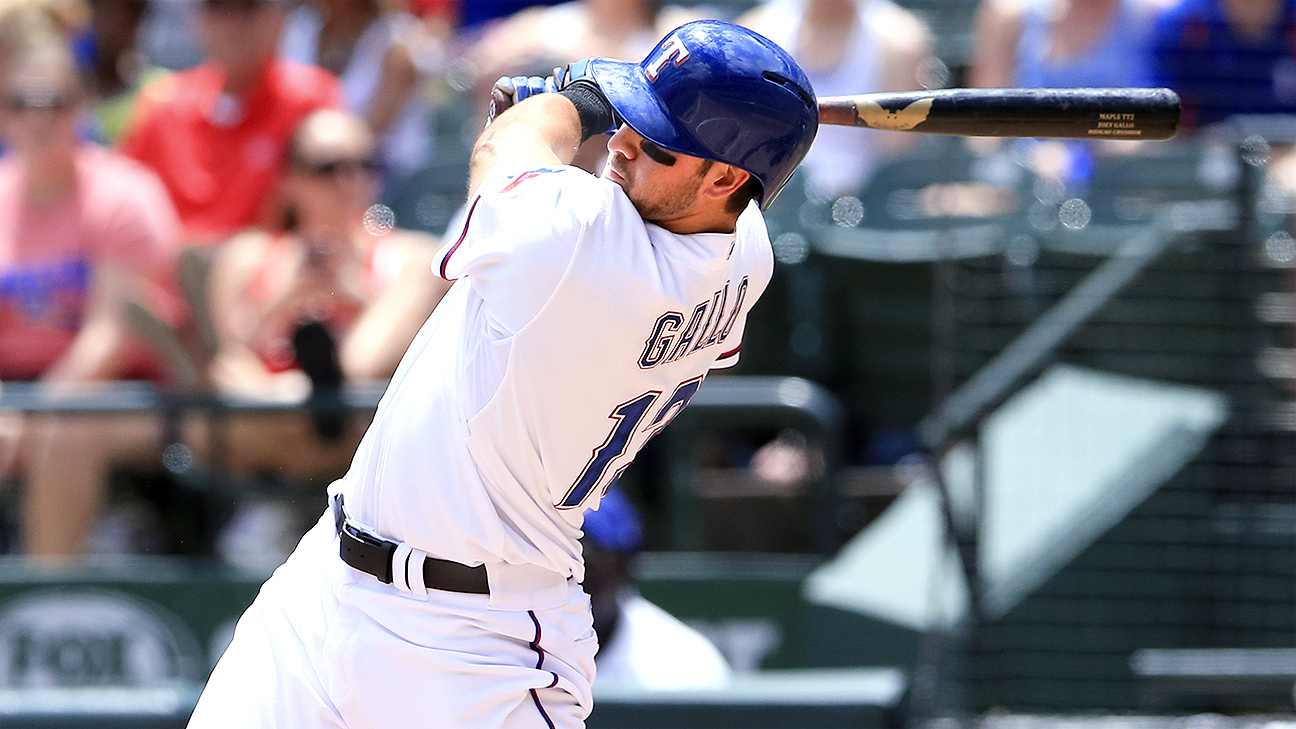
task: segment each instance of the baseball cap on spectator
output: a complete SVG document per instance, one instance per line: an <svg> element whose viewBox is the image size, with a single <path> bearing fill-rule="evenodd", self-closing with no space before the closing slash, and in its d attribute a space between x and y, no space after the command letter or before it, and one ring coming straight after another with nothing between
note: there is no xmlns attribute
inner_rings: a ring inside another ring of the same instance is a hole
<svg viewBox="0 0 1296 729"><path fill-rule="evenodd" d="M605 494L597 508L586 511L583 527L585 539L604 550L626 553L636 553L642 546L642 528L636 509L628 497L620 490L614 487Z"/></svg>

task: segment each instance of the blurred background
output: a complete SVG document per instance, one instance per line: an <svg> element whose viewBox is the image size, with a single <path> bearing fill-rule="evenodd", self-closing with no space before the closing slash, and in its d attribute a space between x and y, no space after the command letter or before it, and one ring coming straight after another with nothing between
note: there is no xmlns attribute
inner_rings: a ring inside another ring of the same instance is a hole
<svg viewBox="0 0 1296 729"><path fill-rule="evenodd" d="M0 725L18 727L182 727L240 612L325 506L324 486L343 472L401 352L444 292L428 264L465 197L468 148L484 122L486 93L497 76L540 72L589 55L639 60L668 29L699 16L739 21L776 40L801 61L820 95L959 86L1169 86L1184 99L1184 129L1172 142L967 139L828 127L766 216L776 256L775 278L748 321L743 360L735 372L711 377L684 414L641 453L586 529L601 652L592 728L880 727L1296 727L1296 165L1296 0L588 0L543 4L505 0L0 0ZM577 161L595 171L603 151L596 137Z"/></svg>

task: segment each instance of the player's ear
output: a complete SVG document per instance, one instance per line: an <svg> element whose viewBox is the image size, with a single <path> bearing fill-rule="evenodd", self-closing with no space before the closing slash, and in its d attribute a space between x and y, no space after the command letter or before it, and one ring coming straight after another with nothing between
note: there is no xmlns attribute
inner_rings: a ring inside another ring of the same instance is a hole
<svg viewBox="0 0 1296 729"><path fill-rule="evenodd" d="M726 200L744 184L752 176L747 172L730 164L716 163L711 167L706 176L706 182L703 186L703 193L708 197L721 200Z"/></svg>

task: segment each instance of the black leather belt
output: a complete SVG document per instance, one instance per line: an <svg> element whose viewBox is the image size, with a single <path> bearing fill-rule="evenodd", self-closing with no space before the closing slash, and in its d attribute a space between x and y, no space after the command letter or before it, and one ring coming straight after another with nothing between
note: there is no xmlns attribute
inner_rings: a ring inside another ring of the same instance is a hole
<svg viewBox="0 0 1296 729"><path fill-rule="evenodd" d="M371 575L385 584L393 584L393 558L397 550L398 544L364 532L344 520L339 529L341 559L353 568ZM423 575L425 587L432 589L473 594L489 594L489 585L485 565L472 567L455 562L426 556L423 563ZM405 565L399 565L395 568L405 570Z"/></svg>

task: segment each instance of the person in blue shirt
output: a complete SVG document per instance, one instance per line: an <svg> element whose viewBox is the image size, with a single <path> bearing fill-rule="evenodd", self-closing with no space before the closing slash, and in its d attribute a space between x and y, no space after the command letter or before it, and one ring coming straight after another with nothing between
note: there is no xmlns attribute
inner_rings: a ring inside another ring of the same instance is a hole
<svg viewBox="0 0 1296 729"><path fill-rule="evenodd" d="M1182 129L1192 130L1221 122L1236 114L1296 114L1296 0L1185 0L1162 13L1157 20L1153 45L1154 83L1174 89L1183 101Z"/></svg>

